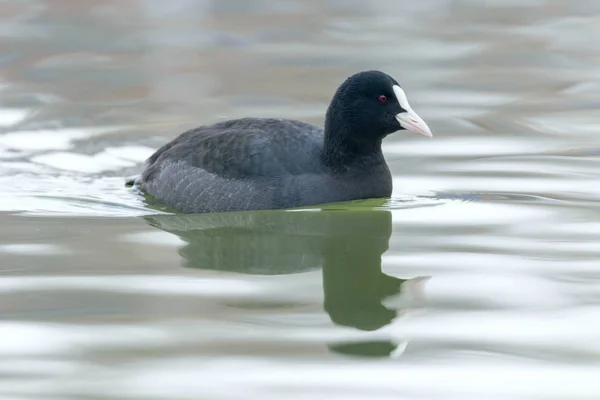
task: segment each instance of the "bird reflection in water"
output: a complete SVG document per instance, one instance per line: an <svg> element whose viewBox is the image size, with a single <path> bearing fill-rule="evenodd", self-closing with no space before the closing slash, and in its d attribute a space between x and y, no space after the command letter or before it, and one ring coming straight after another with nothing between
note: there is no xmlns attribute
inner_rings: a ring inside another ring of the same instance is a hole
<svg viewBox="0 0 600 400"><path fill-rule="evenodd" d="M299 212L271 211L188 215L157 215L145 217L149 224L178 236L186 243L180 250L184 267L259 275L276 275L300 273L322 268L324 299L324 308L332 322L337 325L372 332L388 325L404 312L384 305L384 300L399 294L419 297L425 278L402 279L383 274L381 266L381 256L387 250L392 231L392 221L390 211L369 209L365 210L337 210ZM350 341L329 343L330 351L344 354L377 357L386 357L402 351L402 346L387 339L372 341Z"/></svg>

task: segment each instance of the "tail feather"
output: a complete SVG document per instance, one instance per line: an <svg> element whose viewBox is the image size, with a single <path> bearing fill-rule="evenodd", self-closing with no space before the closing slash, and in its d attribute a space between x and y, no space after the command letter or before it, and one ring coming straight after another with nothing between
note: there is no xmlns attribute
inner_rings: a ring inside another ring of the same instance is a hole
<svg viewBox="0 0 600 400"><path fill-rule="evenodd" d="M131 176L126 178L125 181L125 186L130 187L134 186L138 181L140 179L140 175L134 175L136 176Z"/></svg>

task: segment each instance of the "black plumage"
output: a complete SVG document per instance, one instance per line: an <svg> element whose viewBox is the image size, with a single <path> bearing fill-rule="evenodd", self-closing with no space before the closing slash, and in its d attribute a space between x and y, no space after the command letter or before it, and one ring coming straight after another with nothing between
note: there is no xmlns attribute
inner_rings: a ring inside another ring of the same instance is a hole
<svg viewBox="0 0 600 400"><path fill-rule="evenodd" d="M394 92L393 86L398 84L393 78L379 71L366 71L351 76L338 88L327 111L324 129L296 120L265 118L243 118L200 127L185 132L158 150L149 158L146 168L135 183L140 189L166 205L185 213L196 213L288 208L357 199L390 197L392 190L392 178L381 149L382 140L387 135L404 128L397 118L398 114L408 111L402 108Z"/></svg>

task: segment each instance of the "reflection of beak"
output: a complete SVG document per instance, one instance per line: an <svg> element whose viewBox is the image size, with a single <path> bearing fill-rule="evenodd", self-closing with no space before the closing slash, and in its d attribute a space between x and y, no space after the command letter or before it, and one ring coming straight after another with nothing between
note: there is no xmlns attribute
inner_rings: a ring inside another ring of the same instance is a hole
<svg viewBox="0 0 600 400"><path fill-rule="evenodd" d="M420 116L416 114L413 110L409 110L409 111L397 114L396 118L402 127L407 130L417 133L426 137L433 137L432 133L427 125Z"/></svg>

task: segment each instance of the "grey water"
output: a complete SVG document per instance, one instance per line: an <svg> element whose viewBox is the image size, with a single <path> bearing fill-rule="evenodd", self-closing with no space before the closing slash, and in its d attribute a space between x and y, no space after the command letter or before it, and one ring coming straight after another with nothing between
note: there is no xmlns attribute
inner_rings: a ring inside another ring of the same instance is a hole
<svg viewBox="0 0 600 400"><path fill-rule="evenodd" d="M468 0L378 1L104 0L0 1L0 398L10 400L52 399L345 399L600 399L600 157L599 68L600 4L581 0ZM393 198L307 208L299 211L271 211L188 216L171 214L123 185L124 177L140 172L144 160L158 147L188 127L243 116L278 116L320 124L333 91L346 76L363 69L380 69L394 76L403 86L413 107L433 129L433 140L401 132L385 140L384 151L394 176Z"/></svg>

